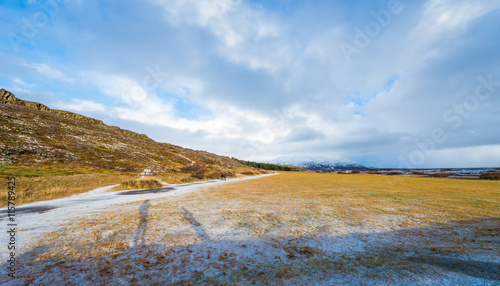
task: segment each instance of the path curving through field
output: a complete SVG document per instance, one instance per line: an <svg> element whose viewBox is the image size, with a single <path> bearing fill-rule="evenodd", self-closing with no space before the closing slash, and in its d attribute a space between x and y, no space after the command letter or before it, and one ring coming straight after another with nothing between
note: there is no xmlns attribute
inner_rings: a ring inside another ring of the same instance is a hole
<svg viewBox="0 0 500 286"><path fill-rule="evenodd" d="M100 188L84 193L65 198L37 202L21 205L16 207L15 217L16 229L17 233L16 240L18 247L16 250L18 254L28 251L30 243L41 236L69 223L75 219L78 219L93 213L98 218L101 212L112 210L114 206L135 202L182 195L198 191L203 187L213 186L236 181L260 178L271 174L265 175L261 175L228 179L227 181L215 180L165 186L160 188L144 190L130 190L114 192L109 192L115 185ZM5 208L0 211L0 223L3 229L2 233L5 241L7 232L12 226L8 226L8 218L7 209ZM8 257L9 251L6 247L2 247L0 251L2 262Z"/></svg>

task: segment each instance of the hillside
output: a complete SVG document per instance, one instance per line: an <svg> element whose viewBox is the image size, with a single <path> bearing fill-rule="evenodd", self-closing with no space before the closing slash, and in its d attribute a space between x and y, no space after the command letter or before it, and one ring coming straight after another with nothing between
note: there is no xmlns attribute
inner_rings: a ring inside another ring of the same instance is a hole
<svg viewBox="0 0 500 286"><path fill-rule="evenodd" d="M165 143L156 142L145 135L122 129L118 127L105 125L102 121L65 111L52 109L40 103L21 100L6 90L0 88L0 165L23 166L61 166L88 167L126 171L141 171L146 167L158 172L179 171L184 167L196 165L207 172L244 172L252 169L228 157L220 156L202 151L196 151Z"/></svg>

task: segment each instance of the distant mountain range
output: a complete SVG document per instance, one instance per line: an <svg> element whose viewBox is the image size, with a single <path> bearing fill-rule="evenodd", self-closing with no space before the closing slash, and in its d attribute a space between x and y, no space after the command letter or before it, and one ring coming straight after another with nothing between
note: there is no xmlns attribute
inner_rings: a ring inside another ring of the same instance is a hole
<svg viewBox="0 0 500 286"><path fill-rule="evenodd" d="M318 156L298 155L292 156L286 156L280 157L270 161L269 163L281 165L287 165L299 167L311 170L335 170L358 169L366 169L368 168L351 160L346 158L330 158Z"/></svg>

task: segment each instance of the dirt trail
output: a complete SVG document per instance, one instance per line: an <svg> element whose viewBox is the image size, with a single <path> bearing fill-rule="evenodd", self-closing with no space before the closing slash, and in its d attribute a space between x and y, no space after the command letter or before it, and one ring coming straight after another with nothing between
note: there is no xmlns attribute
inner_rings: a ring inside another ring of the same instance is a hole
<svg viewBox="0 0 500 286"><path fill-rule="evenodd" d="M99 188L88 192L65 198L37 202L16 206L15 219L17 233L16 242L18 246L16 249L18 254L29 250L29 245L34 239L54 230L70 222L75 219L81 218L90 214L95 214L96 218L104 211L110 211L114 206L129 203L146 200L182 195L200 190L202 187L213 186L229 182L252 179L268 176L273 174L262 175L229 179L227 181L215 180L167 186L160 188L145 190L130 190L115 192L106 192L116 185ZM2 226L2 233L7 235L8 227L8 220L6 207L0 211L0 222ZM2 261L8 257L8 251L6 247L2 247L0 251ZM4 239L8 239L4 234Z"/></svg>

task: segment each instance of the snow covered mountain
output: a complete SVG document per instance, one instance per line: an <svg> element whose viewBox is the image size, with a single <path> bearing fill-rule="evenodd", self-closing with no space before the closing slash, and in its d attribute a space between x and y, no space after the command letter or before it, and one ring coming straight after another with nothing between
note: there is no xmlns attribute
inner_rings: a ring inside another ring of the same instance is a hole
<svg viewBox="0 0 500 286"><path fill-rule="evenodd" d="M285 156L277 158L269 162L269 163L281 165L290 165L304 168L312 170L318 170L351 169L366 169L366 167L346 158L329 158L318 156L310 156L306 155L300 156L295 155L293 156Z"/></svg>

